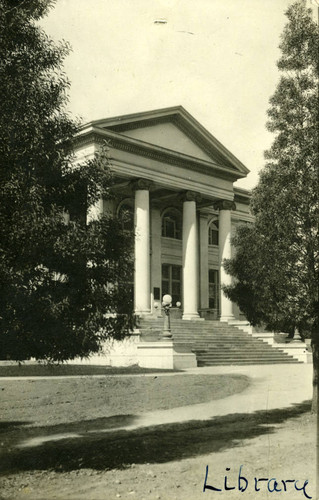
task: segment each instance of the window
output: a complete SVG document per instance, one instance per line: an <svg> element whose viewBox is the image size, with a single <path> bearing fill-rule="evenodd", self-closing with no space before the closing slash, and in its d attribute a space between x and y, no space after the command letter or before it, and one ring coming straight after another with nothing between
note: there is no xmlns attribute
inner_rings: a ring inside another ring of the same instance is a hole
<svg viewBox="0 0 319 500"><path fill-rule="evenodd" d="M165 211L162 217L162 236L164 237L176 239L181 239L182 235L182 224L181 215L179 211L175 209L170 209Z"/></svg>
<svg viewBox="0 0 319 500"><path fill-rule="evenodd" d="M162 264L162 296L168 294L172 296L172 304L174 308L177 302L181 301L181 266L174 265L168 264Z"/></svg>
<svg viewBox="0 0 319 500"><path fill-rule="evenodd" d="M134 210L132 205L129 200L128 200L121 203L118 209L118 215L121 220L122 218L122 226L124 230L130 231L134 230Z"/></svg>
<svg viewBox="0 0 319 500"><path fill-rule="evenodd" d="M219 224L218 220L215 220L211 222L209 226L209 236L208 234L209 245L211 245L218 246L219 242Z"/></svg>
<svg viewBox="0 0 319 500"><path fill-rule="evenodd" d="M217 311L219 310L219 278L218 271L213 269L209 269L209 309L213 309Z"/></svg>

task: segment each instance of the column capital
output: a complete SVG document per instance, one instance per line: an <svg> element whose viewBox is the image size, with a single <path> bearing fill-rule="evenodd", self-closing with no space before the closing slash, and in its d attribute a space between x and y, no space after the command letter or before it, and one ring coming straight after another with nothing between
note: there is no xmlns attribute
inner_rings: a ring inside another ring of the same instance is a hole
<svg viewBox="0 0 319 500"><path fill-rule="evenodd" d="M224 210L236 210L236 205L234 201L228 200L219 200L215 202L214 203L213 205L215 209Z"/></svg>
<svg viewBox="0 0 319 500"><path fill-rule="evenodd" d="M183 202L186 201L194 201L198 203L202 200L202 198L201 194L193 191L186 191L180 194L180 198Z"/></svg>
<svg viewBox="0 0 319 500"><path fill-rule="evenodd" d="M150 190L150 188L153 184L153 182L149 180L141 178L134 180L131 181L131 186L134 191L141 190Z"/></svg>

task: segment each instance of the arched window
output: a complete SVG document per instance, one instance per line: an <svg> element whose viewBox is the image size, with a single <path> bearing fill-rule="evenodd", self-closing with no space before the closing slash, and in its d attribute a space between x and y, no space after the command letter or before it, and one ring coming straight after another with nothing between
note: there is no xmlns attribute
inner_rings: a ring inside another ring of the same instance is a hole
<svg viewBox="0 0 319 500"><path fill-rule="evenodd" d="M134 230L134 210L132 201L128 199L121 202L117 210L118 216L122 221L122 226L124 230L130 231Z"/></svg>
<svg viewBox="0 0 319 500"><path fill-rule="evenodd" d="M163 214L162 219L162 236L164 237L176 239L182 239L182 220L180 212L176 209L171 208L166 210Z"/></svg>
<svg viewBox="0 0 319 500"><path fill-rule="evenodd" d="M209 231L208 235L209 245L218 246L219 242L219 224L218 220L214 220L210 223L208 232Z"/></svg>

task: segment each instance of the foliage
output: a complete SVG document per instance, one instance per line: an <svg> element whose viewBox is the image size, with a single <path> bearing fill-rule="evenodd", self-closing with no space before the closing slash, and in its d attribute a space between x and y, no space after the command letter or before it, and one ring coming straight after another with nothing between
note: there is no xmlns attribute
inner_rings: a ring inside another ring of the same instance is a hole
<svg viewBox="0 0 319 500"><path fill-rule="evenodd" d="M0 356L22 360L30 357L63 360L98 351L102 340L108 337L122 338L128 328L126 315L114 316L123 300L116 283L125 282L131 270L131 236L122 230L121 221L107 215L87 221L86 214L102 197L109 198L112 182L107 151L102 149L96 157L81 164L74 163L71 147L79 125L70 118L65 108L69 83L61 68L63 61L70 49L67 43L54 44L36 23L47 13L53 2L45 0L0 0L0 182ZM66 213L70 214L70 221L66 224Z"/></svg>
<svg viewBox="0 0 319 500"><path fill-rule="evenodd" d="M311 334L314 342L318 342L318 285L319 281L318 196L318 165L319 143L318 111L319 39L318 27L302 0L290 6L286 13L289 21L284 30L280 43L281 57L277 64L282 76L270 101L268 128L275 136L272 146L265 154L267 162L260 175L259 183L252 193L251 209L256 221L250 226L239 228L234 241L236 252L235 258L225 263L226 270L235 277L235 284L225 289L228 296L235 301L253 324L265 323L272 329L289 332L296 327L305 334Z"/></svg>

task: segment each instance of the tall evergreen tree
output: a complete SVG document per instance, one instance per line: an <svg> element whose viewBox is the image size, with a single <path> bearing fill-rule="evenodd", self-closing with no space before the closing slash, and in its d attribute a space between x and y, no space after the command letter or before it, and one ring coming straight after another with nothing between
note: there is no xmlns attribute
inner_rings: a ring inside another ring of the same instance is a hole
<svg viewBox="0 0 319 500"><path fill-rule="evenodd" d="M319 312L318 293L319 276L318 201L319 110L318 93L319 69L319 36L318 25L312 18L311 11L306 9L305 2L301 0L291 5L286 13L289 21L281 37L281 56L278 62L281 77L275 92L270 101L268 128L275 136L272 146L265 154L267 162L260 175L259 183L253 191L251 206L255 221L252 226L240 228L234 240L238 255L233 260L226 263L226 268L235 278L235 283L225 291L239 306L253 324L264 322L274 330L290 331L297 327L303 334L312 336L316 385L318 381L319 347L318 316Z"/></svg>
<svg viewBox="0 0 319 500"><path fill-rule="evenodd" d="M0 0L0 226L0 357L21 360L31 357L61 361L98 351L103 340L109 337L122 338L129 328L124 315L113 315L124 302L117 285L126 280L131 267L131 236L122 230L121 221L106 215L87 221L86 214L100 198L109 196L112 182L107 152L102 150L95 158L80 165L73 163L72 146L78 125L66 112L67 92L69 83L61 68L70 46L66 43L55 44L40 28L38 22L55 3L49 0ZM70 214L70 222L66 224L65 213Z"/></svg>

